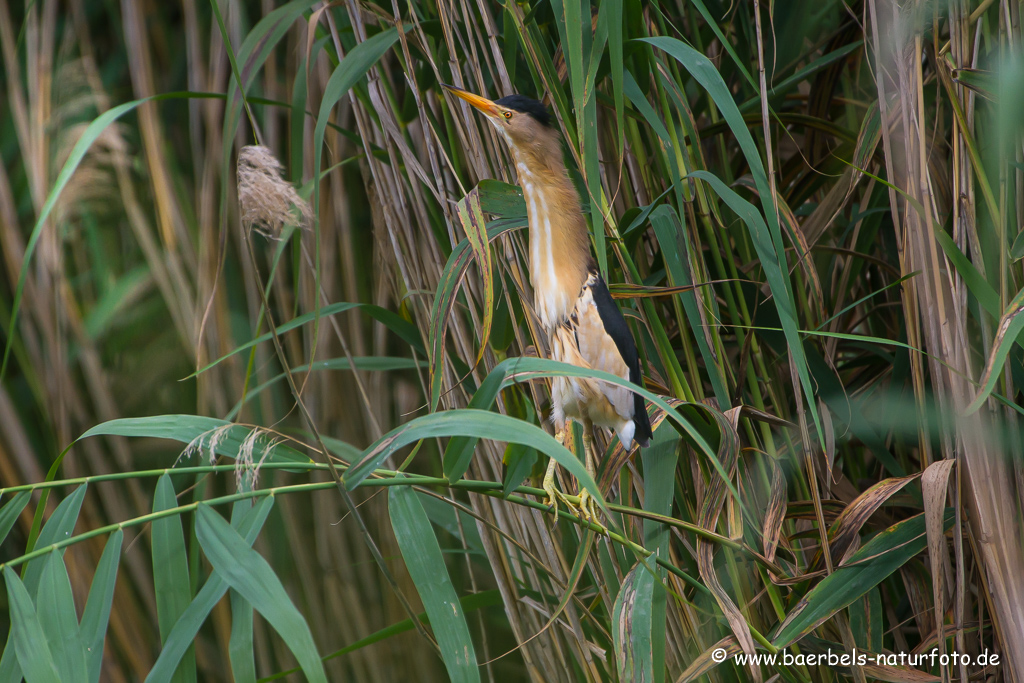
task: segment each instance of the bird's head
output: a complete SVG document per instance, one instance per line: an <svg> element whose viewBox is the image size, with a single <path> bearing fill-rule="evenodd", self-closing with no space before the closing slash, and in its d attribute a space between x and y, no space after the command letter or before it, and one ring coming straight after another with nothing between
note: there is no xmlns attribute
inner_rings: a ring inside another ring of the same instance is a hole
<svg viewBox="0 0 1024 683"><path fill-rule="evenodd" d="M522 95L512 95L493 101L451 85L442 84L444 88L482 112L487 118L503 135L508 144L515 151L539 151L553 142L557 143L557 136L550 123L550 116L546 108L541 102Z"/></svg>

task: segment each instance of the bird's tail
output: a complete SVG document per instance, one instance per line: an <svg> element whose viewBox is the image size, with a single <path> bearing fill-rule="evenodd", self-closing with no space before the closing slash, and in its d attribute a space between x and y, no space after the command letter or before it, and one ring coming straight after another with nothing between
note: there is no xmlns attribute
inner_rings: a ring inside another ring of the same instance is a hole
<svg viewBox="0 0 1024 683"><path fill-rule="evenodd" d="M634 393L634 399L635 403L633 421L635 425L634 436L638 446L642 448L648 447L653 434L649 416L647 412L645 401L640 395Z"/></svg>

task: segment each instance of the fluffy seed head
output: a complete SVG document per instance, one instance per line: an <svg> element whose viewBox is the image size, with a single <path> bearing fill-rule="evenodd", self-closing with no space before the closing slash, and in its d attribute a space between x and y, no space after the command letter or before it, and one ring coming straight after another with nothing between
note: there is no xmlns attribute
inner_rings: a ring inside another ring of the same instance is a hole
<svg viewBox="0 0 1024 683"><path fill-rule="evenodd" d="M282 165L267 147L256 145L243 147L238 156L238 193L242 223L248 229L254 229L268 237L278 238L286 226L306 226L312 218L312 211L308 203L299 196L294 187L281 177Z"/></svg>

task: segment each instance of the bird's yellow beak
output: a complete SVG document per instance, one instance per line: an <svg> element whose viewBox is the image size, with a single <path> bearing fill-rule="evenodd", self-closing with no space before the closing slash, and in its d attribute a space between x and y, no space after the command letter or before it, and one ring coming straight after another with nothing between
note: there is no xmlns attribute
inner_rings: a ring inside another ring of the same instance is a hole
<svg viewBox="0 0 1024 683"><path fill-rule="evenodd" d="M474 107L490 117L497 117L501 115L501 109L492 101L454 86L441 83L442 86L454 95L464 100Z"/></svg>

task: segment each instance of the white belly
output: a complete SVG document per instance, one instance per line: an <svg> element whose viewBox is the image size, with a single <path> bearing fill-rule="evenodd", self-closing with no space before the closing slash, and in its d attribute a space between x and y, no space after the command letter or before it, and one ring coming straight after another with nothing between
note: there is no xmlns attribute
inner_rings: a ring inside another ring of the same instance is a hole
<svg viewBox="0 0 1024 683"><path fill-rule="evenodd" d="M552 418L557 430L567 417L614 430L625 448L630 448L634 434L632 393L625 388L602 381L576 377L555 377L552 381ZM612 340L605 331L593 301L589 288L585 288L582 296L574 301L575 321L571 326L558 324L550 336L552 359L584 368L603 370L628 380L629 372Z"/></svg>

